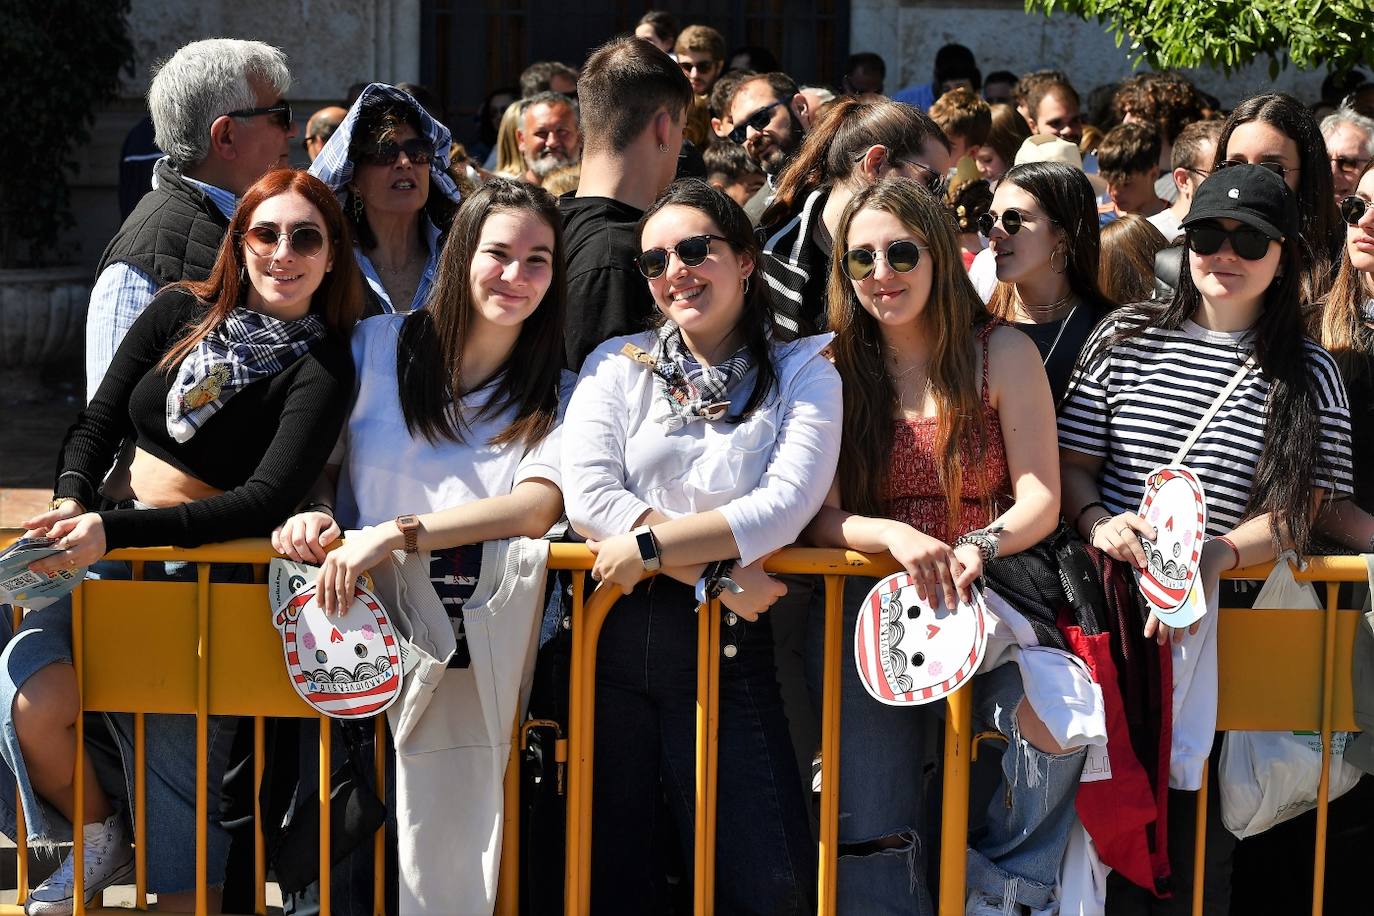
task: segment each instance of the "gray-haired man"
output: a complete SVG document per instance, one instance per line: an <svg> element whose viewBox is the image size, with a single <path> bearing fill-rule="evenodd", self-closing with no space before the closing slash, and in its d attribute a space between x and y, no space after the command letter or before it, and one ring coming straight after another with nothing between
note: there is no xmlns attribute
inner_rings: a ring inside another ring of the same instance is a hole
<svg viewBox="0 0 1374 916"><path fill-rule="evenodd" d="M297 132L284 96L291 80L282 51L262 42L213 38L185 45L157 69L147 94L158 147L168 155L155 166L154 190L144 196L113 238L101 258L87 316L86 335L87 400L94 395L124 335L161 286L184 279L206 279L239 196L270 168L287 164L289 144Z"/></svg>

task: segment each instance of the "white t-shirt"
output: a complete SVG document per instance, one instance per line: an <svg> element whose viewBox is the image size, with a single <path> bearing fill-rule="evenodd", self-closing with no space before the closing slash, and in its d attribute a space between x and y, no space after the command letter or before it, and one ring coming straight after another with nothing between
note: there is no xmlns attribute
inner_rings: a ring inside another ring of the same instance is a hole
<svg viewBox="0 0 1374 916"><path fill-rule="evenodd" d="M562 452L565 505L570 524L586 537L599 539L629 532L638 518L651 507L671 517L718 509L728 521L744 565L793 542L821 506L833 480L838 459L842 424L841 382L835 368L820 354L833 335L809 337L773 347L779 387L742 422L696 420L671 433L656 416L665 409L656 390L653 370L620 352L627 342L652 352L657 336L650 332L611 339L596 349L586 361L567 412L563 433L573 445ZM752 372L731 390L732 414L744 408L754 385Z"/></svg>
<svg viewBox="0 0 1374 916"><path fill-rule="evenodd" d="M343 528L359 528L390 520L403 513L424 513L450 508L480 499L509 494L520 481L541 477L559 485L561 478L559 455L561 432L558 425L539 443L528 450L522 442L491 446L487 441L507 427L515 414L513 409L495 417L470 422L466 444L444 439L434 444L408 433L400 404L396 368L396 350L404 315L379 315L357 324L352 339L358 393L342 439L343 460L335 512ZM474 419L493 387L489 386L463 399L464 416ZM573 381L572 373L563 372L561 404L566 405Z"/></svg>
<svg viewBox="0 0 1374 916"><path fill-rule="evenodd" d="M1181 221L1174 214L1171 208L1166 208L1158 213L1146 218L1165 238L1171 245L1182 233Z"/></svg>
<svg viewBox="0 0 1374 916"><path fill-rule="evenodd" d="M1150 328L1098 354L1099 342L1120 327L1120 312L1103 320L1084 348L1086 366L1078 366L1058 420L1060 446L1104 459L1100 496L1112 514L1138 510L1147 473L1168 462L1250 353L1249 332L1215 332L1188 320L1177 330ZM1257 465L1267 439L1266 406L1271 382L1253 366L1191 447L1183 461L1197 474L1208 500L1208 533L1215 537L1231 530L1243 519ZM1344 387L1332 357L1313 342L1304 341L1319 421L1319 439L1311 484L1337 497L1352 493L1349 411Z"/></svg>

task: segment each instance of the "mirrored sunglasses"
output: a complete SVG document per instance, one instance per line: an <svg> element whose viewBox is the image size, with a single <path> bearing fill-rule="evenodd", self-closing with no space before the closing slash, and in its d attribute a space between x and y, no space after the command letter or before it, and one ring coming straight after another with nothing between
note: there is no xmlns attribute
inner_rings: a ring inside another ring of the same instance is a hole
<svg viewBox="0 0 1374 916"><path fill-rule="evenodd" d="M1346 225L1355 226L1363 219L1369 206L1368 202L1362 198L1355 196L1349 196L1342 199L1339 204L1339 212Z"/></svg>
<svg viewBox="0 0 1374 916"><path fill-rule="evenodd" d="M283 235L272 226L253 226L242 234L248 248L258 257L271 257L275 255ZM321 251L324 243L324 236L319 228L312 226L299 226L285 236L294 252L303 257L313 257Z"/></svg>
<svg viewBox="0 0 1374 916"><path fill-rule="evenodd" d="M889 244L884 252L861 248L849 250L844 254L843 263L846 274L854 281L862 281L872 276L876 269L876 262L880 259L886 260L891 270L900 273L906 273L916 268L920 261L920 251L922 247L909 240L899 240Z"/></svg>

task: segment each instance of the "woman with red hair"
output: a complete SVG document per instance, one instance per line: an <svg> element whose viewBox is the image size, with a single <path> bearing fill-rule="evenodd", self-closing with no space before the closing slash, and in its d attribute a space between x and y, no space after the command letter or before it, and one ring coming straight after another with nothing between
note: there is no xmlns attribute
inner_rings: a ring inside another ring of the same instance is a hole
<svg viewBox="0 0 1374 916"><path fill-rule="evenodd" d="M266 174L243 196L206 281L174 284L157 295L124 338L101 385L64 440L50 509L25 523L30 535L52 537L63 552L31 565L40 574L90 565L94 577L128 578L124 563L96 563L112 548L159 545L189 546L269 533L304 497L334 445L346 415L354 375L347 338L362 306L362 288L349 229L332 191L307 173L280 168ZM104 717L124 764L97 768L98 754L86 754L83 809L76 812L73 788L76 752L73 728L81 708L72 661L70 601L64 600L30 613L0 658L0 752L18 784L30 844L52 843L71 825L82 824L86 901L133 874L128 825L133 794L133 716L119 713ZM146 720L148 889L159 895L159 909L190 909L195 888L195 719L189 716L147 715ZM31 914L71 913L74 904L74 868L70 857L30 895L25 911ZM233 719L210 719L207 782L215 796L233 732ZM207 883L222 884L229 837L217 822L218 798L211 797ZM126 439L135 443L128 494L103 494L101 480ZM11 792L0 805L3 827L14 830ZM149 567L148 579L175 577L178 570Z"/></svg>

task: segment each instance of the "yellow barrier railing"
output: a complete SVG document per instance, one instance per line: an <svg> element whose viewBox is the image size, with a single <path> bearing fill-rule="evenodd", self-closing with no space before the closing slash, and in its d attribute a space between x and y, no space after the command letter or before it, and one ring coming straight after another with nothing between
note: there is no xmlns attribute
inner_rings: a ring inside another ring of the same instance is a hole
<svg viewBox="0 0 1374 916"><path fill-rule="evenodd" d="M209 715L251 716L254 729L256 795L263 775L265 716L320 719L320 870L329 874L329 731L326 720L298 698L287 679L278 637L266 612L265 586L211 583L209 563L246 563L261 568L273 555L266 540L246 540L188 550L166 548L112 551L109 558L134 561L135 581L87 581L73 595L73 646L83 710L134 712L137 777L135 791L136 906L147 908L142 719L147 712L197 715L197 913L208 912L208 889L204 880L208 812L205 755ZM1314 866L1313 914L1321 913L1331 732L1355 729L1350 683L1350 657L1357 615L1337 613L1339 583L1366 581L1362 557L1314 558L1297 578L1327 584L1325 611L1221 610L1218 729L1309 730L1321 732L1323 753ZM606 584L586 594L592 556L583 545L554 544L549 566L573 572L572 662L567 747L567 804L566 913L589 914L596 648L602 626L620 594ZM882 576L899 568L892 559L836 550L790 548L768 561L770 572L819 575L825 583L825 649L821 749L826 772L821 791L818 889L819 913L835 911L839 786L839 676L844 659L841 605L845 576ZM715 824L719 608L699 616L695 874L695 913L713 912ZM971 726L971 695L962 689L947 699L939 888L939 916L963 914ZM503 862L496 912L506 916L518 913L519 755L527 729L516 727L507 778ZM171 560L197 564L196 582L140 582L142 563ZM255 913L266 913L267 868L263 834L255 800ZM1201 873L1207 787L1205 780L1199 798L1194 913L1202 913ZM377 835L373 912L384 913L382 834ZM17 837L19 905L28 890L22 809ZM378 717L378 791L384 764L383 721ZM1264 578L1268 566L1235 571L1230 578ZM321 913L330 912L328 879L320 881ZM75 810L80 810L84 791L78 757ZM148 667L152 638L164 663ZM77 869L76 912L82 913L81 869ZM22 912L17 905L0 905L0 916ZM81 855L80 831L75 831L74 855ZM0 531L0 546L17 533Z"/></svg>

